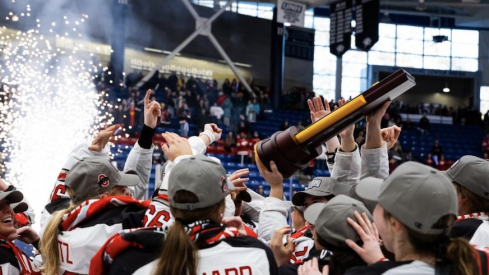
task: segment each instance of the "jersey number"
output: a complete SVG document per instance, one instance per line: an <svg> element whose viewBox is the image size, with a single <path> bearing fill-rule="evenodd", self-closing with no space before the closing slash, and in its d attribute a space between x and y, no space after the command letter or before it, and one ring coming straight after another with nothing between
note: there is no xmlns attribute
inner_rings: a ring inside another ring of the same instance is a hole
<svg viewBox="0 0 489 275"><path fill-rule="evenodd" d="M145 216L143 220L143 226L148 227L160 227L163 225L163 221L167 223L170 219L170 214L165 210L161 210L157 212L155 206L151 204L148 208L148 212ZM150 222L148 217L148 215L149 217L150 215L151 219Z"/></svg>

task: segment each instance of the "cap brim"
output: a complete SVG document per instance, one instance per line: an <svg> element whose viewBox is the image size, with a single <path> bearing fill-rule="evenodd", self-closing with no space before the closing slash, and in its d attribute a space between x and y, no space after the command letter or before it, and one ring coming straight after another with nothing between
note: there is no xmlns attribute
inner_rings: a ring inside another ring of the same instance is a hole
<svg viewBox="0 0 489 275"><path fill-rule="evenodd" d="M28 206L27 203L23 202L18 202L20 203L15 203L10 205L12 209L15 213L20 213L24 212L28 210Z"/></svg>
<svg viewBox="0 0 489 275"><path fill-rule="evenodd" d="M370 201L377 202L380 194L381 186L384 180L372 177L368 177L366 178L361 180L355 189L356 194L363 199Z"/></svg>
<svg viewBox="0 0 489 275"><path fill-rule="evenodd" d="M327 192L322 191L315 189L309 189L309 190L297 192L292 198L292 203L296 206L304 206L305 194L313 196L320 197L332 196L334 194Z"/></svg>
<svg viewBox="0 0 489 275"><path fill-rule="evenodd" d="M130 171L119 172L121 177L121 178L117 184L115 185L120 186L133 186L137 185L140 181L140 180L135 171L129 170Z"/></svg>
<svg viewBox="0 0 489 275"><path fill-rule="evenodd" d="M319 216L322 211L326 206L326 204L324 203L315 203L307 208L304 213L304 217L307 222L314 225Z"/></svg>
<svg viewBox="0 0 489 275"><path fill-rule="evenodd" d="M23 199L23 195L20 191L14 190L15 191L4 192L0 192L0 200L4 199L8 199L10 205L11 204L21 202Z"/></svg>

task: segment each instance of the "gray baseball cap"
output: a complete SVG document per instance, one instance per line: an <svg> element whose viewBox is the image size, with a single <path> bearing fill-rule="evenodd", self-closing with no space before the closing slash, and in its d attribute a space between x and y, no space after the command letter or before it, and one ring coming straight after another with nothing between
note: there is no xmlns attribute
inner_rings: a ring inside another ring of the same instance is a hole
<svg viewBox="0 0 489 275"><path fill-rule="evenodd" d="M20 191L14 190L13 191L9 191L3 192L5 191L0 191L0 200L7 199L12 209L14 209L14 207L13 205L22 201L23 199L23 195Z"/></svg>
<svg viewBox="0 0 489 275"><path fill-rule="evenodd" d="M74 202L80 202L86 200L91 199L108 191L116 186L133 186L139 184L139 178L134 171L129 171L121 172L110 163L109 159L102 157L90 157L81 160L75 164L67 174L65 181L66 186L73 190L75 194L75 198L72 198Z"/></svg>
<svg viewBox="0 0 489 275"><path fill-rule="evenodd" d="M366 213L371 222L372 220L372 216L363 203L359 201L344 195L338 195L326 203L316 203L308 207L304 214L305 221L315 225L316 231L319 237L329 244L342 248L348 247L345 242L347 238L357 242L361 240L361 239L354 228L346 221L348 217L356 221L354 214L356 210L359 214Z"/></svg>
<svg viewBox="0 0 489 275"><path fill-rule="evenodd" d="M489 161L473 156L468 155L464 156L455 162L449 169L445 171L446 175L450 178L451 181L454 181L467 189L473 193L485 199L489 199L489 183L486 181L489 176Z"/></svg>
<svg viewBox="0 0 489 275"><path fill-rule="evenodd" d="M431 167L415 162L406 162L399 166L387 179L383 180L371 177L361 180L356 189L357 194L365 200L375 201L381 204L384 209L412 230L425 234L431 234L436 235L442 233L444 229L437 229L432 226L441 218L447 215L458 215L457 197L455 189L453 185L447 177L441 172Z"/></svg>
<svg viewBox="0 0 489 275"><path fill-rule="evenodd" d="M191 210L205 208L216 204L223 200L229 193L229 191L234 190L234 186L227 178L226 171L222 165L216 160L202 155L196 155L182 160L174 166L169 176L168 189L168 193L171 206L184 210ZM178 203L173 200L175 193L182 190L190 192L197 196L199 202L191 203Z"/></svg>
<svg viewBox="0 0 489 275"><path fill-rule="evenodd" d="M332 178L328 177L317 177L312 180L308 186L305 191L301 191L296 193L292 198L292 203L296 206L303 206L305 197L306 194L318 197L333 196L333 188L336 181Z"/></svg>
<svg viewBox="0 0 489 275"><path fill-rule="evenodd" d="M24 212L28 210L28 206L27 203L23 202L16 202L18 203L13 203L10 205L14 213L20 213Z"/></svg>

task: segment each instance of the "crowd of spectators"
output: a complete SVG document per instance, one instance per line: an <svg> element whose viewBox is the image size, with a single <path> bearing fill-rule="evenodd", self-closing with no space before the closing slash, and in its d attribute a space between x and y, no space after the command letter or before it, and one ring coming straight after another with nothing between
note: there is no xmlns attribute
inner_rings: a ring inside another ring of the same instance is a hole
<svg viewBox="0 0 489 275"><path fill-rule="evenodd" d="M423 114L439 116L452 116L454 124L469 125L482 125L482 117L480 112L473 106L458 106L457 108L436 103L424 103L422 102L417 105L413 105L407 104L401 101L393 101L393 107L397 109L400 113L413 114Z"/></svg>
<svg viewBox="0 0 489 275"><path fill-rule="evenodd" d="M196 125L200 130L207 123L225 124L228 128L227 136L218 146L225 149L225 153L245 156L244 160L248 162L254 162L252 151L254 144L265 137L252 129L254 124L264 118L265 111L271 108L270 96L270 89L253 86L254 95L248 93L240 83L235 80L225 79L221 85L215 80L208 80L200 78L189 77L173 72L169 74L156 73L139 89L134 88L144 76L141 72L135 71L125 76L124 85L120 87L113 85L110 74L104 73L102 78L96 78L98 90L110 91L111 97L111 107L110 111L114 119L114 123L122 123L127 126L126 131L132 136L137 134L137 125L142 125L143 90L153 89L152 100L157 100L161 103L162 115L158 124L169 126L178 125L180 136L189 136L190 124ZM405 104L401 101L393 101L383 118L381 124L383 128L396 125L404 130L417 130L421 136L430 136L430 123L428 115L453 116L453 124L480 125L489 131L489 112L485 114L483 121L481 113L470 107L448 107L440 104L420 103L416 105ZM435 150L424 157L414 156L410 150L403 150L400 144L396 144L389 152L389 158L391 171L404 161L416 160L435 167L446 166L444 155ZM294 88L284 92L282 99L282 108L304 110L307 106L307 99L314 97L315 93L304 89ZM360 120L355 129L355 141L361 146L365 141L365 122ZM422 118L414 123L409 118L403 120L400 113L415 114L421 114ZM155 163L164 162L161 148L156 148L154 157ZM489 141L487 136L483 143L483 154L489 155ZM310 120L298 121L297 127L301 129L310 124ZM284 121L277 130L286 130L289 126L288 121ZM337 103L329 100L330 109L334 110ZM318 167L317 163L311 163L311 167Z"/></svg>
<svg viewBox="0 0 489 275"><path fill-rule="evenodd" d="M190 124L194 124L200 129L207 123L225 124L229 130L242 134L243 130L248 137L252 136L250 125L263 118L263 113L271 107L269 91L253 85L253 94L249 92L235 80L225 79L221 85L215 80L208 80L191 76L186 77L182 74L178 75L174 71L169 74L156 73L143 85L138 89L136 88L139 81L144 77L142 73L135 71L126 75L123 87L111 84L110 77L96 80L98 90L109 92L110 97L110 112L114 118L114 123L123 123L127 126L129 135L133 136L136 132L135 125L141 125L142 115L143 91L153 88L152 100L157 100L161 103L162 115L158 125L173 125L178 122L181 136L188 136Z"/></svg>

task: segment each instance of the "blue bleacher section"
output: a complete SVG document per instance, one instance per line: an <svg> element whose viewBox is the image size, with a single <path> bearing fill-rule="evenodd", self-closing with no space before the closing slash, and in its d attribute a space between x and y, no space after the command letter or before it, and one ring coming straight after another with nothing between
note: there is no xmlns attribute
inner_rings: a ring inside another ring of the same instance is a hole
<svg viewBox="0 0 489 275"><path fill-rule="evenodd" d="M414 156L421 160L425 159L427 154L431 152L431 148L435 139L439 140L447 160L455 160L464 155L473 155L480 156L481 142L484 135L483 131L479 128L475 126L432 124L428 135L422 136L415 126L413 130L403 130L399 139L404 152L411 151ZM252 126L253 131L258 131L260 138L265 138L271 135L277 131L282 123L287 120L290 126L295 125L301 120L305 123L309 116L308 112L289 111L281 112L267 113L264 120L261 120ZM241 156L222 154L208 154L208 155L220 159L227 172L231 173L239 169L246 168L250 168L248 187L255 190L261 185L264 187L264 191L268 196L269 186L261 177L255 164L241 164ZM112 149L113 156L118 165L121 170L123 165L132 146L122 145L116 145ZM292 184L292 189L296 191L304 190L304 186L300 184L296 178L284 180L284 190L287 198L290 199L290 184ZM178 122L174 121L171 126L161 126L157 127L157 132L172 131L178 133ZM154 191L155 182L155 167L153 164L150 180L149 195ZM312 175L314 177L330 177L329 171L325 170L315 169ZM197 134L196 126L191 124L191 135ZM218 125L224 129L223 137L230 130L223 125Z"/></svg>
<svg viewBox="0 0 489 275"><path fill-rule="evenodd" d="M442 146L444 155L447 160L456 160L464 155L473 155L481 157L481 143L484 136L484 132L479 127L475 126L451 125L437 124L431 124L430 129L427 135L423 136L416 128L408 131L402 131L399 140L403 150L406 152L411 151L414 156L422 160L430 153L435 140L438 139L441 146Z"/></svg>

